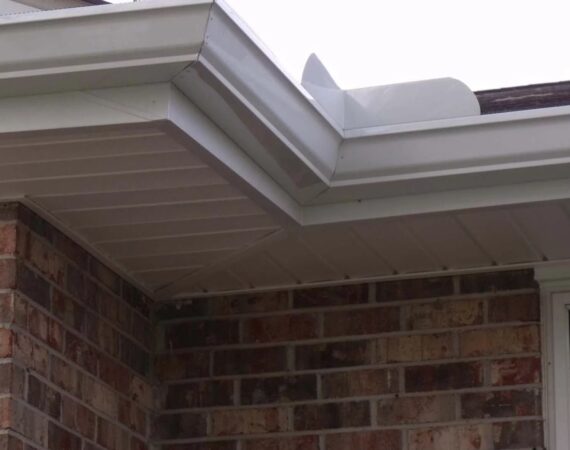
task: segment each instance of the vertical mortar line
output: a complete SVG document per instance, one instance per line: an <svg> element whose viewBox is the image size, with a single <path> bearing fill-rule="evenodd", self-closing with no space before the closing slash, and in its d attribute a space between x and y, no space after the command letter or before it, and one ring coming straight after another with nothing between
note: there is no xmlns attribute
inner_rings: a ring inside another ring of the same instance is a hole
<svg viewBox="0 0 570 450"><path fill-rule="evenodd" d="M403 429L401 430L402 436L402 450L407 450L409 449L408 436L409 431L407 429Z"/></svg>
<svg viewBox="0 0 570 450"><path fill-rule="evenodd" d="M457 393L455 395L454 393L455 400L454 398L455 410L455 419L457 420L461 420L461 395L463 394Z"/></svg>
<svg viewBox="0 0 570 450"><path fill-rule="evenodd" d="M317 398L318 400L322 400L323 399L322 382L322 374L318 373L316 375L316 380Z"/></svg>
<svg viewBox="0 0 570 450"><path fill-rule="evenodd" d="M295 424L294 420L295 416L294 411L294 406L289 406L286 408L287 414L287 420L288 424L287 431L295 431Z"/></svg>
<svg viewBox="0 0 570 450"><path fill-rule="evenodd" d="M370 417L370 423L371 427L375 428L378 424L377 415L377 400L373 399L369 399Z"/></svg>
<svg viewBox="0 0 570 450"><path fill-rule="evenodd" d="M325 436L321 434L318 436L318 440L319 450L326 450L325 446L326 448Z"/></svg>
<svg viewBox="0 0 570 450"><path fill-rule="evenodd" d="M458 275L452 277L453 287L453 291L454 295L458 295L461 294L461 287L460 276L456 276Z"/></svg>
<svg viewBox="0 0 570 450"><path fill-rule="evenodd" d="M236 450L242 450L243 448L243 442L242 440L238 440L236 443Z"/></svg>
<svg viewBox="0 0 570 450"><path fill-rule="evenodd" d="M376 283L369 283L368 286L368 303L376 303Z"/></svg>
<svg viewBox="0 0 570 450"><path fill-rule="evenodd" d="M400 397L406 391L405 386L405 367L401 366L397 368L398 372L399 382L398 388Z"/></svg>

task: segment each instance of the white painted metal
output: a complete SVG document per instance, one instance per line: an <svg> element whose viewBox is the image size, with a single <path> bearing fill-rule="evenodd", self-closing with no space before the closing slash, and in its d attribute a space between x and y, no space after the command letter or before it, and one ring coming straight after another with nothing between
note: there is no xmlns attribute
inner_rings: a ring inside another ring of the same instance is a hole
<svg viewBox="0 0 570 450"><path fill-rule="evenodd" d="M345 131L395 124L410 123L479 115L480 109L477 99L473 93L463 82L450 78L446 78L355 89L345 91L339 88L317 56L313 54L307 61L303 74L302 84Z"/></svg>
<svg viewBox="0 0 570 450"><path fill-rule="evenodd" d="M31 7L22 3L18 1L12 0L0 0L0 15L20 13L37 11L37 8Z"/></svg>
<svg viewBox="0 0 570 450"><path fill-rule="evenodd" d="M545 434L547 448L554 450L564 450L570 447L570 429L568 425L570 417L570 263L536 268L535 277L540 284L541 290L543 321L543 371L546 375L544 381L545 386L544 407L547 429Z"/></svg>

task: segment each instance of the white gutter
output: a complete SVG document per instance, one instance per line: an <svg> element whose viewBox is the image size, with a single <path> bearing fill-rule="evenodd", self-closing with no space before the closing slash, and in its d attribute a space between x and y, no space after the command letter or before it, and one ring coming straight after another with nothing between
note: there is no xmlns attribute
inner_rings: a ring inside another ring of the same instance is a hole
<svg viewBox="0 0 570 450"><path fill-rule="evenodd" d="M205 115L211 125L209 133L222 133L232 151L222 150L219 139L203 139L205 150L227 170L240 159L243 170L236 175L287 210L294 210L295 222L303 223L303 210L309 223L342 221L351 210L351 219L370 218L383 203L368 209L354 206L363 199L405 198L413 214L411 197L416 196L419 211L422 195L459 191L473 193L478 189L552 181L567 177L570 158L570 107L480 116L470 92L457 81L422 82L407 86L378 87L340 94L324 74L304 80L308 91L292 81L234 13L220 1L160 0L146 2L24 14L0 17L0 96L6 97L171 82L194 104L186 109L176 94L158 94L167 102L156 116L114 115L117 124L143 120L168 121L181 132L198 133L192 122L182 117L186 110ZM20 118L6 106L12 100L6 99L0 111L10 112L10 121L0 128L9 133L11 122L17 129ZM38 123L36 129L47 123L57 128L58 115ZM92 121L94 125L110 124L110 118ZM458 96L439 101L448 91ZM423 99L416 109L413 103L418 94ZM430 197L429 205L438 205L438 199ZM56 97L40 99L57 104ZM34 130L34 123L28 123L25 129ZM259 171L255 181L253 167Z"/></svg>

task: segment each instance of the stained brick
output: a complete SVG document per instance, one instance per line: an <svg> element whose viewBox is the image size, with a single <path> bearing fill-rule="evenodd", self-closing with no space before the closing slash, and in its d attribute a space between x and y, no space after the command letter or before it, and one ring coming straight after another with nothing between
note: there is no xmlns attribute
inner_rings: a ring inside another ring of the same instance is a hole
<svg viewBox="0 0 570 450"><path fill-rule="evenodd" d="M531 357L529 358L520 358L496 360L491 362L491 385L498 386L539 383L541 379L541 360L537 357Z"/></svg>
<svg viewBox="0 0 570 450"><path fill-rule="evenodd" d="M212 381L205 381L190 383L172 385L168 387L165 405L166 409L175 409L233 405L233 380L214 380Z"/></svg>
<svg viewBox="0 0 570 450"><path fill-rule="evenodd" d="M50 284L39 275L32 271L23 264L19 264L17 271L17 287L20 291L23 294L35 302L47 309L50 309ZM4 270L3 266L4 262L0 262L0 286L3 281L2 277ZM11 267L5 270L15 270Z"/></svg>
<svg viewBox="0 0 570 450"><path fill-rule="evenodd" d="M244 441L242 445L242 450L319 450L319 441L317 436L301 436L303 437L280 438L270 439L252 440Z"/></svg>
<svg viewBox="0 0 570 450"><path fill-rule="evenodd" d="M12 223L10 224L2 224L0 227L0 254L6 255L7 254L12 254L16 253L17 247L17 228L16 224Z"/></svg>
<svg viewBox="0 0 570 450"><path fill-rule="evenodd" d="M68 362L53 355L51 357L50 371L51 370L50 378L52 382L69 393L76 394L77 392L77 372Z"/></svg>
<svg viewBox="0 0 570 450"><path fill-rule="evenodd" d="M29 247L25 258L39 271L48 278L60 286L65 286L65 278L66 264L64 259L47 244L32 235L29 241Z"/></svg>
<svg viewBox="0 0 570 450"><path fill-rule="evenodd" d="M464 275L460 277L460 289L462 293L473 293L501 291L530 288L536 288L536 284L532 270L518 270L520 271L497 272Z"/></svg>
<svg viewBox="0 0 570 450"><path fill-rule="evenodd" d="M215 441L213 442L196 443L176 444L162 446L162 450L237 450L237 441Z"/></svg>
<svg viewBox="0 0 570 450"><path fill-rule="evenodd" d="M28 403L52 417L58 419L61 412L61 394L43 383L31 374L28 378L28 390L27 397Z"/></svg>
<svg viewBox="0 0 570 450"><path fill-rule="evenodd" d="M96 415L90 410L70 397L64 396L62 399L62 422L66 427L76 431L81 435L90 439L95 439Z"/></svg>
<svg viewBox="0 0 570 450"><path fill-rule="evenodd" d="M295 308L319 307L328 306L353 305L368 302L368 286L363 284L329 287L293 290L293 300Z"/></svg>
<svg viewBox="0 0 570 450"><path fill-rule="evenodd" d="M438 396L404 397L383 399L378 401L378 407L377 420L379 425L421 424L424 423L454 421L455 417L455 397L451 395L440 395Z"/></svg>
<svg viewBox="0 0 570 450"><path fill-rule="evenodd" d="M305 405L294 407L294 426L296 431L357 427L370 426L370 410L369 403L364 401L358 402L332 403Z"/></svg>
<svg viewBox="0 0 570 450"><path fill-rule="evenodd" d="M357 370L348 372L330 373L322 375L322 390L325 398L335 398L378 395L398 392L398 374L397 370L391 369L371 369L369 370Z"/></svg>
<svg viewBox="0 0 570 450"><path fill-rule="evenodd" d="M283 408L265 408L251 409L239 410L225 410L212 412L210 417L211 423L211 435L216 436L241 435L280 432L288 431L289 426L287 410Z"/></svg>
<svg viewBox="0 0 570 450"><path fill-rule="evenodd" d="M542 423L538 421L527 421L525 422L505 422L493 424L494 449L498 450L502 450L518 448L542 448L544 443Z"/></svg>
<svg viewBox="0 0 570 450"><path fill-rule="evenodd" d="M13 347L13 339L14 341L13 333L10 329L4 328L0 328L0 358L10 357L12 355Z"/></svg>
<svg viewBox="0 0 570 450"><path fill-rule="evenodd" d="M460 339L461 355L466 357L477 356L487 356L507 354L526 353L540 352L540 337L538 326L531 326L478 330L465 332L460 335Z"/></svg>
<svg viewBox="0 0 570 450"><path fill-rule="evenodd" d="M165 329L165 346L169 349L179 349L203 346L230 344L238 342L238 322L234 320L209 320L211 321L187 322L167 325Z"/></svg>
<svg viewBox="0 0 570 450"><path fill-rule="evenodd" d="M221 375L244 374L275 372L286 370L286 349L283 347L263 347L265 348L216 351L214 354L214 375Z"/></svg>
<svg viewBox="0 0 570 450"><path fill-rule="evenodd" d="M453 346L453 336L449 333L444 333L440 334L418 335L410 335L393 337L387 338L387 362L408 362L430 360L446 359L455 356L455 352Z"/></svg>
<svg viewBox="0 0 570 450"><path fill-rule="evenodd" d="M317 381L315 375L301 375L299 376L275 377L266 378L244 379L241 383L241 402L246 405L253 404L259 404L281 402L288 402L317 399Z"/></svg>
<svg viewBox="0 0 570 450"><path fill-rule="evenodd" d="M64 449L69 450L81 450L82 445L81 440L79 437L71 433L52 422L49 422L48 427L48 450L60 450Z"/></svg>
<svg viewBox="0 0 570 450"><path fill-rule="evenodd" d="M100 356L98 351L82 339L71 333L65 332L65 356L86 370L96 376L98 368Z"/></svg>
<svg viewBox="0 0 570 450"><path fill-rule="evenodd" d="M146 416L144 411L133 402L120 398L118 402L118 420L130 429L142 435L146 434Z"/></svg>
<svg viewBox="0 0 570 450"><path fill-rule="evenodd" d="M533 389L531 390L518 390L500 391L477 393L469 393L461 395L461 413L462 417L467 419L480 418L499 418L540 415L541 411L541 399L539 390Z"/></svg>
<svg viewBox="0 0 570 450"><path fill-rule="evenodd" d="M408 438L409 444L409 450L433 450L450 449L475 450L492 449L492 441L491 428L490 424L485 424L481 425L471 425L455 427L444 427L416 430L411 431Z"/></svg>
<svg viewBox="0 0 570 450"><path fill-rule="evenodd" d="M375 341L353 341L301 346L296 347L295 352L295 359L296 369L300 370L356 366L370 364L374 362L377 354Z"/></svg>
<svg viewBox="0 0 570 450"><path fill-rule="evenodd" d="M536 293L528 294L501 296L494 297L489 300L489 320L491 323L504 322L512 322L519 321L524 322L540 320L540 316L539 295Z"/></svg>
<svg viewBox="0 0 570 450"><path fill-rule="evenodd" d="M96 279L102 284L110 290L116 294L121 295L121 280L119 276L106 266L94 258L90 258L89 265L89 270L92 276Z"/></svg>
<svg viewBox="0 0 570 450"><path fill-rule="evenodd" d="M57 290L54 290L52 300L52 312L57 317L67 326L81 332L85 331L86 319L86 312L85 308L71 298Z"/></svg>
<svg viewBox="0 0 570 450"><path fill-rule="evenodd" d="M5 289L10 289L15 287L16 283L16 265L15 260L9 259L2 259L0 262L0 288ZM25 278L21 281L25 284Z"/></svg>
<svg viewBox="0 0 570 450"><path fill-rule="evenodd" d="M435 278L414 279L391 281L377 283L376 288L376 298L378 302L392 301L438 297L452 295L454 291L452 277L441 277Z"/></svg>
<svg viewBox="0 0 570 450"><path fill-rule="evenodd" d="M405 382L406 392L418 392L433 391L476 387L482 385L483 378L482 369L482 364L477 362L461 363L456 363L436 365L430 365L407 367L405 369Z"/></svg>
<svg viewBox="0 0 570 450"><path fill-rule="evenodd" d="M29 311L28 324L28 328L31 334L39 339L47 342L48 332L48 317L36 308L30 308Z"/></svg>
<svg viewBox="0 0 570 450"><path fill-rule="evenodd" d="M400 307L382 307L371 309L361 309L350 311L338 311L326 313L324 317L324 328L325 336L336 336L349 335L370 334L394 331L400 330Z"/></svg>
<svg viewBox="0 0 570 450"><path fill-rule="evenodd" d="M47 377L49 355L47 350L44 346L40 345L34 341L27 335L19 333L15 333L13 336L13 356L17 362L28 369L34 370Z"/></svg>
<svg viewBox="0 0 570 450"><path fill-rule="evenodd" d="M350 449L359 450L401 450L402 441L401 432L398 430L383 430L379 431L362 432L354 433L332 434L326 435L325 441L327 450L346 450Z"/></svg>
<svg viewBox="0 0 570 450"><path fill-rule="evenodd" d="M308 314L296 314L294 315L283 315L250 319L245 321L243 325L244 329L244 342L251 343L278 342L281 341L298 340L316 338L318 334L317 316Z"/></svg>
<svg viewBox="0 0 570 450"><path fill-rule="evenodd" d="M430 303L426 304L411 305L406 308L406 320L408 328L412 330L423 329L433 329L466 326L480 324L483 322L483 301L479 299L471 300L460 300Z"/></svg>

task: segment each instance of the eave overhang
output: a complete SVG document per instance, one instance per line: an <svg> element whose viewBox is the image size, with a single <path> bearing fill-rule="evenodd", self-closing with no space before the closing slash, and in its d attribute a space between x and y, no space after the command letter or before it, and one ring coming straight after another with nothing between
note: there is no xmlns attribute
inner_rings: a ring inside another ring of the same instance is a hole
<svg viewBox="0 0 570 450"><path fill-rule="evenodd" d="M288 230L366 221L565 200L570 198L570 106L480 115L475 95L457 80L439 80L354 91L340 91L318 64L307 74L302 87L291 79L241 20L223 2L176 0L146 2L34 13L0 17L0 137L11 142L30 137L38 140L82 132L113 133L118 130L159 134L192 152L276 219L278 225ZM27 198L27 191L11 187L0 193L3 199ZM367 106L365 98L378 100Z"/></svg>

